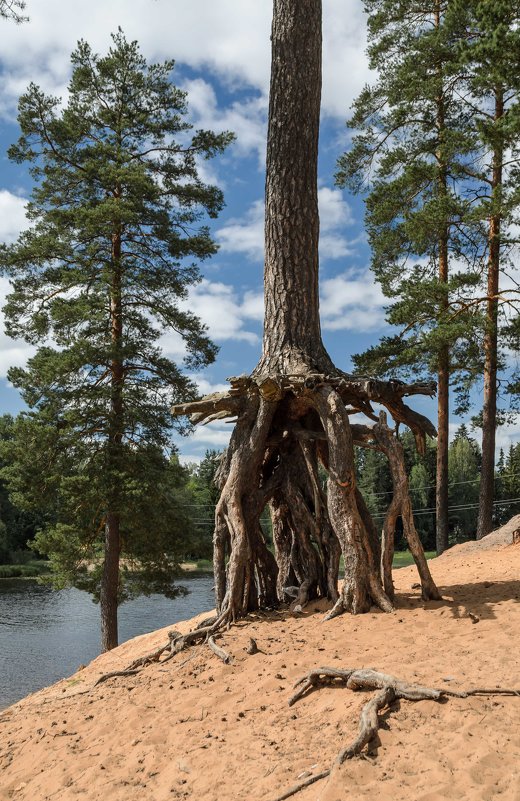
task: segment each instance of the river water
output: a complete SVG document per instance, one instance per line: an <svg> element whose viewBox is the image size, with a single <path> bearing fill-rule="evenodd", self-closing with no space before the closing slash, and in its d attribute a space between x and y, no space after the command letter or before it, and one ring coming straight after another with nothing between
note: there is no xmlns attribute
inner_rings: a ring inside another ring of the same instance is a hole
<svg viewBox="0 0 520 801"><path fill-rule="evenodd" d="M1 579L0 584L0 710L29 694L75 672L81 664L86 664L100 653L99 609L87 593L74 589L56 591L27 579ZM120 642L194 616L214 607L213 576L183 578L182 583L191 591L186 596L171 600L158 595L138 598L122 605L119 610L119 636Z"/></svg>

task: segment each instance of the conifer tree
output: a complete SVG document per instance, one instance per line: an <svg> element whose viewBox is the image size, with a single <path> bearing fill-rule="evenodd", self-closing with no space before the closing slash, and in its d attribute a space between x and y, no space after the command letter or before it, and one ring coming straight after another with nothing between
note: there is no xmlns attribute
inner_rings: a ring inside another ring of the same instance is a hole
<svg viewBox="0 0 520 801"><path fill-rule="evenodd" d="M163 355L159 341L164 331L176 332L186 347L185 366L194 368L212 361L216 352L199 320L183 304L189 287L199 278L193 261L210 257L217 248L200 218L216 216L224 202L220 190L201 181L196 160L214 156L226 147L233 135L190 130L185 94L170 82L174 62L147 65L136 42L128 42L120 29L107 55L101 58L82 40L72 55L72 76L65 105L33 84L19 102L20 139L8 152L15 163L29 162L35 183L27 213L32 224L12 247L2 247L1 260L12 278L13 290L5 308L8 334L40 345L26 369L12 369L9 375L31 409L23 433L49 487L62 500L65 516L54 529L48 547L62 565L78 564L80 551L100 538L104 545L99 588L103 650L116 646L121 554L146 562L150 542L165 535L159 503L169 468L162 451L170 445L172 402L195 393L193 384L177 365Z"/></svg>
<svg viewBox="0 0 520 801"><path fill-rule="evenodd" d="M482 476L480 485L477 539L484 536L492 530L494 489L498 373L500 366L499 339L500 315L517 293L516 287L505 289L504 273L510 265L511 248L518 240L511 225L518 222L518 180L520 176L520 73L518 67L520 56L520 10L517 4L502 0L454 0L453 7L459 31L465 31L459 42L459 59L464 66L465 76L464 101L472 107L471 124L479 145L480 158L466 172L474 187L475 204L474 214L486 224L487 232L482 297L476 298L484 314L482 440Z"/></svg>
<svg viewBox="0 0 520 801"><path fill-rule="evenodd" d="M450 374L458 372L463 388L479 354L467 327L474 325L470 314L451 316L450 306L466 285L473 286L479 276L473 271L483 237L471 214L471 202L457 187L465 163L473 157L474 140L468 127L467 112L457 100L458 78L448 22L450 5L444 0L393 2L389 0L367 0L370 64L379 74L374 87L366 87L355 102L350 125L356 132L351 150L338 160L337 182L356 191L367 191L366 222L372 253L372 269L386 296L392 299L387 321L402 329L398 335L384 338L381 343L354 359L359 371L374 374L435 375L438 383L438 426L436 514L437 520L437 549L440 554L448 545L448 442ZM449 260L464 261L466 269L450 276Z"/></svg>
<svg viewBox="0 0 520 801"><path fill-rule="evenodd" d="M450 525L453 530L455 542L474 537L477 515L476 507L478 500L480 478L481 458L480 448L474 439L469 436L466 426L461 424L449 449L449 478L450 486L449 490L450 506Z"/></svg>

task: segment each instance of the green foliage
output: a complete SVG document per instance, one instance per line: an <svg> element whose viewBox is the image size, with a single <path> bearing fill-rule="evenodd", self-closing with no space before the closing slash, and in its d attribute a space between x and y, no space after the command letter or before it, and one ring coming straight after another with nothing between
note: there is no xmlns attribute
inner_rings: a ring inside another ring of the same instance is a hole
<svg viewBox="0 0 520 801"><path fill-rule="evenodd" d="M519 203L520 87L520 12L516 4L501 0L455 0L448 2L407 0L397 3L387 0L367 0L370 63L378 76L375 86L366 86L355 102L349 124L355 131L351 149L338 160L337 183L366 194L366 224L372 252L372 269L390 303L386 320L398 330L353 360L358 372L407 378L432 377L448 348L451 382L457 397L456 413L468 412L470 388L483 372L482 336L492 323L486 312L486 262L488 258L489 218L494 214L501 215L501 270L507 270L515 244ZM492 157L495 152L507 153L507 163L497 191L492 191ZM512 300L517 289L504 289L499 298L501 314ZM500 91L505 102L502 116L496 120L492 106ZM443 278L439 273L439 264L445 256L449 269Z"/></svg>
<svg viewBox="0 0 520 801"><path fill-rule="evenodd" d="M36 532L42 523L42 517L40 509L28 510L22 509L14 503L7 486L6 480L2 478L0 473L0 564L15 564L21 562L25 557L29 557L30 553L27 548L33 548L33 543ZM6 461L4 456L6 445L14 436L14 421L11 415L0 416L0 469L6 466Z"/></svg>
<svg viewBox="0 0 520 801"><path fill-rule="evenodd" d="M196 537L192 545L193 555L212 559L212 543L214 527L215 509L220 495L220 491L215 482L217 472L222 456L222 452L213 449L209 449L199 464L190 465L190 476L189 487L192 497L192 505L190 509L196 532Z"/></svg>
<svg viewBox="0 0 520 801"><path fill-rule="evenodd" d="M515 515L520 514L520 442L514 445L511 445L506 457L502 451L497 467L496 482L496 495L499 502L495 511L495 518L498 526L506 522ZM509 502L508 499L514 499Z"/></svg>
<svg viewBox="0 0 520 801"><path fill-rule="evenodd" d="M480 144L471 125L471 112L459 101L457 52L453 45L453 22L450 4L409 0L395 4L387 0L367 0L370 62L379 77L374 87L365 87L355 102L350 126L356 130L351 149L338 160L337 183L366 194L366 225L372 253L372 269L386 296L392 301L387 310L387 321L401 331L354 358L358 372L394 376L431 378L438 368L439 354L450 348L451 367L462 406L467 406L467 389L482 366L480 347L482 320L477 308L466 307L465 301L480 281L480 263L485 245L485 227L472 210L473 197L459 188L468 164L472 164ZM457 261L459 268L450 275L439 275L440 257Z"/></svg>
<svg viewBox="0 0 520 801"><path fill-rule="evenodd" d="M469 539L475 536L478 504L481 453L478 443L469 436L466 426L461 425L449 447L448 455L449 469L449 527L451 544ZM429 550L435 548L435 499L436 441L428 438L425 456L420 456L417 452L413 436L409 430L405 430L400 436L403 445L411 499L416 527L424 547ZM358 449L357 463L358 483L369 508L380 528L392 496L392 487L390 473L385 457L377 452ZM497 495L497 499L520 497L520 444L511 449L508 461L503 460L498 472L498 485L502 493ZM520 502L497 508L497 522L508 519L520 509ZM405 550L407 546L398 520L396 535L396 547L398 551ZM515 472L519 472L517 478L512 479Z"/></svg>
<svg viewBox="0 0 520 801"><path fill-rule="evenodd" d="M478 509L474 507L478 505L480 475L480 448L474 439L469 436L465 426L461 425L457 432L453 441L450 445L448 454L450 487L449 491L450 521L451 538L455 543L474 537L476 529Z"/></svg>
<svg viewBox="0 0 520 801"><path fill-rule="evenodd" d="M37 548L51 556L57 584L73 583L98 595L107 520L117 518L122 569L119 596L148 591L170 592L186 540L192 535L186 510L185 473L171 453L172 404L195 396L195 387L187 375L161 352L161 336L173 331L185 348L185 367L194 368L212 362L216 351L199 320L185 307L188 289L200 278L196 264L217 251L202 216L216 217L224 202L221 191L199 179L197 163L223 151L233 136L192 130L187 118L186 94L170 83L174 62L147 65L136 42L128 42L119 30L107 56L99 57L82 41L72 55L73 72L65 105L33 84L19 102L20 139L9 150L11 160L30 163L34 186L28 210L31 225L12 247L2 246L0 259L14 286L5 309L8 333L40 346L25 369L13 368L8 375L32 411L16 420L13 441L8 444L4 474L17 505L29 511L43 510L45 517L36 540Z"/></svg>

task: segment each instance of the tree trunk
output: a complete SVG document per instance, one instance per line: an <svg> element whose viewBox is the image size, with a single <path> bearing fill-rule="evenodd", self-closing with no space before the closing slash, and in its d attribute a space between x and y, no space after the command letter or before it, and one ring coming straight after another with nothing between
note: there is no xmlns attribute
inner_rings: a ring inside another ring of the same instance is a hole
<svg viewBox="0 0 520 801"><path fill-rule="evenodd" d="M104 558L100 592L101 638L101 647L103 652L110 650L118 646L118 595L119 573L119 559L120 545L119 516L108 512L105 527L105 535Z"/></svg>
<svg viewBox="0 0 520 801"><path fill-rule="evenodd" d="M262 357L253 374L300 373L310 371L331 372L334 368L322 344L319 312L318 265L319 217L318 211L317 166L321 89L321 0L275 0L272 29L272 53L265 193L265 244L264 295L265 311Z"/></svg>
<svg viewBox="0 0 520 801"><path fill-rule="evenodd" d="M431 385L405 385L349 376L334 367L322 343L319 317L317 164L321 82L321 0L274 0L271 86L267 153L264 296L265 314L262 357L251 376L232 377L230 392L173 408L178 415L194 410L194 422L236 415L238 420L218 476L222 492L216 511L214 562L218 627L253 609L293 598L299 610L312 598L328 596L334 603L330 618L343 611L364 612L374 605L388 612L394 609L382 586L379 562L380 548L374 523L356 485L352 431L348 415L360 411L376 419L370 399L386 404L396 419L409 424L422 448L426 431L436 432L428 421L403 404L402 395L417 392L431 394ZM271 507L275 558L267 548L258 520L266 503ZM345 577L339 598L337 586L340 549L345 560ZM318 458L328 473L326 497L318 477Z"/></svg>
<svg viewBox="0 0 520 801"><path fill-rule="evenodd" d="M436 547L438 556L448 547L448 508L449 500L448 477L449 417L449 393L450 361L448 344L442 344L439 350L437 370L438 380L437 445L436 474ZM444 149L445 139L445 112L443 64L439 62L437 70L439 81L439 91L436 99L437 113L437 127L438 147L437 152L438 186L440 198L447 199L447 167ZM449 270L448 245L449 232L447 222L445 222L440 235L438 247L438 280L444 285L448 284ZM435 15L435 27L440 30L442 10L440 0L436 0ZM441 298L440 313L442 318L449 308L449 301L447 293Z"/></svg>
<svg viewBox="0 0 520 801"><path fill-rule="evenodd" d="M497 399L498 331L498 300L500 265L500 240L501 218L500 208L494 207L490 218L488 244L489 248L487 282L486 327L484 338L484 393L482 419L482 460L479 496L479 508L476 537L480 539L491 532L493 525L493 514ZM499 139L493 153L492 172L492 200L494 204L498 203L502 184L503 162L503 149ZM495 124L504 116L504 94L502 88L497 88L495 94Z"/></svg>
<svg viewBox="0 0 520 801"><path fill-rule="evenodd" d="M108 430L107 457L107 474L109 487L107 497L107 505L105 531L105 546L100 595L102 642L102 650L106 651L118 646L118 626L117 621L120 544L119 483L118 467L121 461L121 452L123 432L123 393L124 371L121 353L123 332L121 292L122 281L121 270L121 229L117 225L112 238L112 279L110 289L110 316L112 355L110 373L110 412Z"/></svg>

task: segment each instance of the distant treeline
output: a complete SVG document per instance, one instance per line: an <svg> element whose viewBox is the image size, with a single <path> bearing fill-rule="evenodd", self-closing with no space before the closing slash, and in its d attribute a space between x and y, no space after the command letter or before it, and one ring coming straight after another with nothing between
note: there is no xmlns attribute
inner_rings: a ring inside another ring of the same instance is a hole
<svg viewBox="0 0 520 801"><path fill-rule="evenodd" d="M219 493L214 481L221 454L215 450L208 450L200 463L181 465L176 455L169 458L165 473L168 492L176 514L171 516L170 539L180 560L211 559L214 513ZM0 564L14 564L26 560L29 549L44 557L41 551L42 533L59 524L59 497L50 498L40 507L9 488L9 479L17 475L17 465L12 462L12 455L17 453L15 418L5 414L0 420L0 432L2 467L0 482ZM478 443L469 434L466 426L461 425L449 447L449 471L450 497L449 510L450 544L474 538L476 526L481 463L481 452ZM417 453L412 435L407 430L401 436L405 451L416 525L426 550L435 549L435 484L436 444L434 440L428 440L426 454L423 458ZM386 458L377 451L358 449L357 464L359 485L377 525L381 524L392 493L391 478ZM494 523L499 525L520 512L520 443L511 447L507 453L501 451L496 471L496 494L494 508ZM262 521L265 534L270 540L270 520L266 510ZM404 538L397 536L397 549L406 549Z"/></svg>

